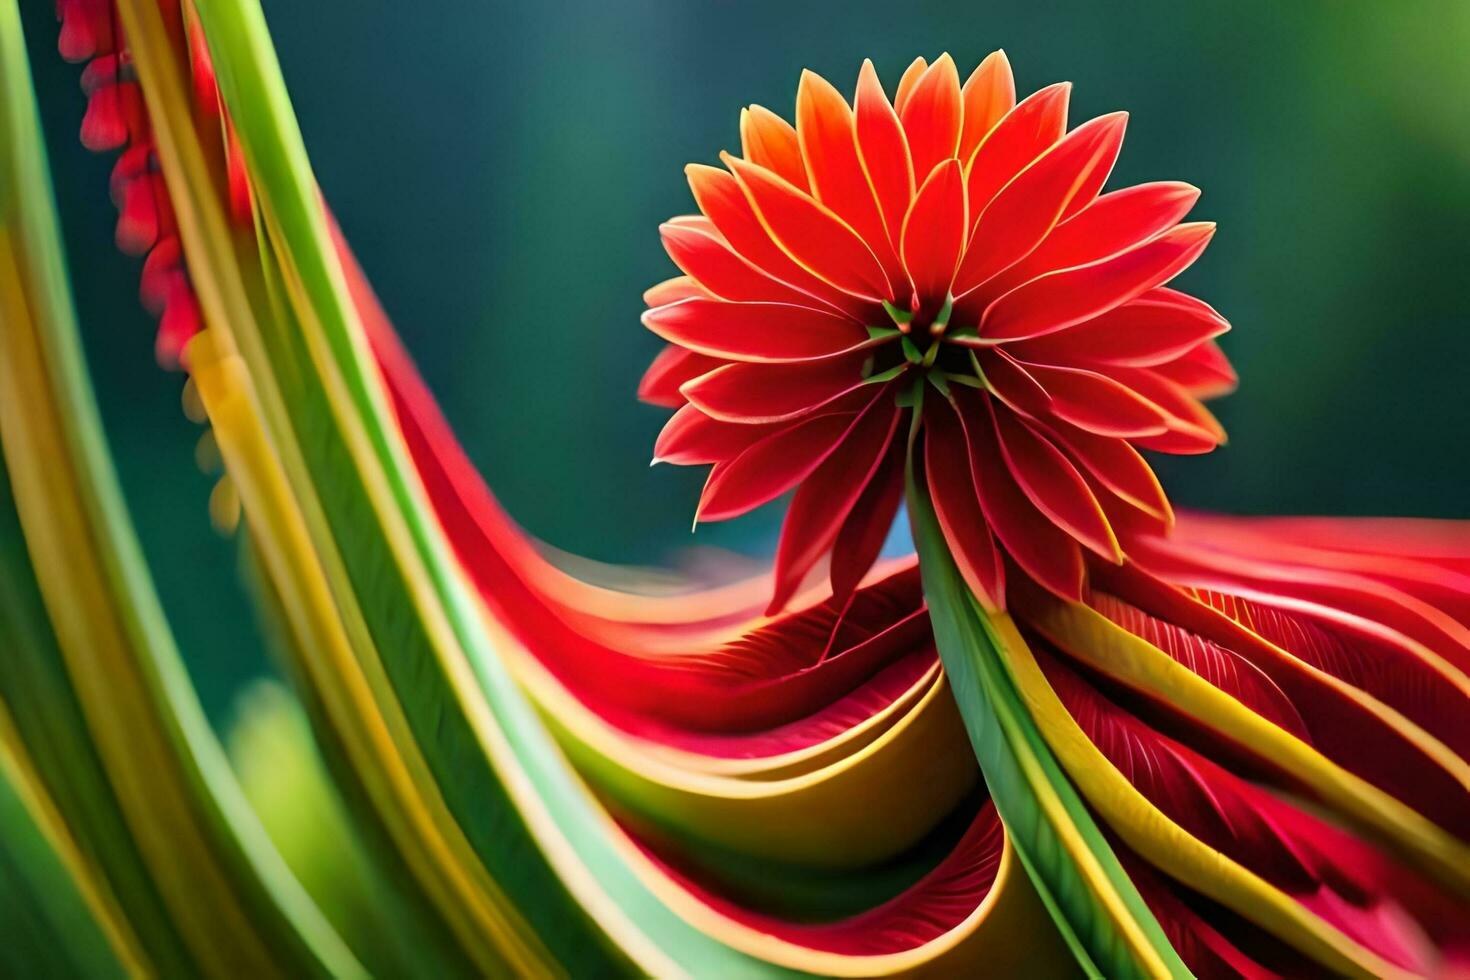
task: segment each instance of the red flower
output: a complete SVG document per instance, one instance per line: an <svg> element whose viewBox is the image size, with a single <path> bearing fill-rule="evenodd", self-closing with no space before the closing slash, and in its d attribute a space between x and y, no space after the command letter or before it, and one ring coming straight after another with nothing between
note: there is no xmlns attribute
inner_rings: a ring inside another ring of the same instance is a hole
<svg viewBox="0 0 1470 980"><path fill-rule="evenodd" d="M795 127L760 106L741 112L742 156L720 155L728 170L693 164L686 169L701 215L675 218L661 228L665 248L684 274L648 290L644 325L670 343L642 379L641 397L677 409L658 440L656 459L683 464L714 464L697 511L702 520L734 518L796 487L779 543L773 609L782 607L825 556L836 593L849 594L872 564L899 507L905 449L922 443L923 472L953 554L981 600L1003 607L1006 559L1052 591L1074 600L1082 593L1085 548L1112 562L1122 561L1131 537L1164 531L1173 520L1167 500L1139 448L1175 453L1204 453L1224 440L1223 429L1198 400L1233 388L1235 377L1214 340L1229 324L1204 302L1164 286L1202 253L1214 225L1180 222L1199 195L1192 185L1162 181L1099 194L1121 147L1127 114L1103 115L1067 132L1068 83L1049 86L1017 104L1009 63L998 50L962 85L951 57L910 65L890 103L870 62L864 62L852 107L828 82L806 71L798 91Z"/></svg>

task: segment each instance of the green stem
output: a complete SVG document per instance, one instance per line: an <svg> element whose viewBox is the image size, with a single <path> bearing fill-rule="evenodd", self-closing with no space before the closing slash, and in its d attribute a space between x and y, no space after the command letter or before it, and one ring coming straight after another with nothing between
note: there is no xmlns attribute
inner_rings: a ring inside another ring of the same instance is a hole
<svg viewBox="0 0 1470 980"><path fill-rule="evenodd" d="M910 466L907 478L907 500L926 598L940 657L988 787L1011 842L1080 967L1092 977L1185 977L1190 975L1057 762L1015 686L1006 668L1004 619L984 612L963 580L950 553L927 493Z"/></svg>

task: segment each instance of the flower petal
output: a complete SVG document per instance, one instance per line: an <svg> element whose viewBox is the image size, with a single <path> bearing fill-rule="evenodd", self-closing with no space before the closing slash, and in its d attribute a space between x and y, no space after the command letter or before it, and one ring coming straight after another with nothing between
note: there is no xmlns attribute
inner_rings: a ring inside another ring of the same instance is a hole
<svg viewBox="0 0 1470 980"><path fill-rule="evenodd" d="M752 444L736 457L716 464L703 491L695 520L714 521L736 517L774 499L808 477L840 443L856 417L851 414L814 416L784 427Z"/></svg>
<svg viewBox="0 0 1470 980"><path fill-rule="evenodd" d="M1070 83L1057 83L1034 93L1011 110L979 145L966 163L967 199L974 220L979 216L1001 188L1063 135L1066 127L1067 110L1071 89Z"/></svg>
<svg viewBox="0 0 1470 980"><path fill-rule="evenodd" d="M693 406L686 404L677 411L664 426L655 444L654 461L685 465L716 463L733 458L755 442L780 430L782 426L743 425L711 419Z"/></svg>
<svg viewBox="0 0 1470 980"><path fill-rule="evenodd" d="M1119 438L1132 438L1161 435L1169 429L1169 419L1159 407L1113 379L1097 372L1074 368L1025 364L1027 370L1050 395L1050 410L1056 416L1094 434Z"/></svg>
<svg viewBox="0 0 1470 980"><path fill-rule="evenodd" d="M931 301L936 308L949 292L963 247L968 223L966 214L963 177L958 160L952 158L935 165L920 188L903 222L902 237L902 255L904 266L919 299Z"/></svg>
<svg viewBox="0 0 1470 980"><path fill-rule="evenodd" d="M727 170L692 164L685 168L690 186L699 207L736 253L770 275L859 318L864 316L870 304L839 290L800 266L775 242L760 221L739 182Z"/></svg>
<svg viewBox="0 0 1470 980"><path fill-rule="evenodd" d="M793 497L783 525L775 559L775 586L767 615L774 614L787 604L813 566L830 550L849 515L886 456L900 413L890 396L883 392L857 417L843 435L840 443L802 483Z"/></svg>
<svg viewBox="0 0 1470 980"><path fill-rule="evenodd" d="M953 60L946 52L923 72L899 113L908 142L916 174L927 174L941 162L957 154L962 123L962 105L960 79Z"/></svg>
<svg viewBox="0 0 1470 980"><path fill-rule="evenodd" d="M683 406L687 400L679 391L680 387L687 382L711 371L725 363L718 359L691 351L672 344L665 347L655 358L643 375L638 388L638 397L645 402L666 407L677 408Z"/></svg>
<svg viewBox="0 0 1470 980"><path fill-rule="evenodd" d="M1107 560L1119 563L1123 556L1117 539L1098 501L1079 472L1049 440L1007 411L991 411L1003 458L1017 484L1036 508L1074 538Z"/></svg>
<svg viewBox="0 0 1470 980"><path fill-rule="evenodd" d="M962 89L963 123L959 146L959 159L968 162L975 150L996 125L1016 105L1016 91L1011 67L1003 50L997 50L985 58L966 81Z"/></svg>
<svg viewBox="0 0 1470 980"><path fill-rule="evenodd" d="M994 428L987 416L990 410L983 396L963 403L959 414L970 445L971 473L985 517L1006 551L1027 574L1048 590L1066 599L1080 600L1085 572L1081 551L1076 541L1033 505L1003 466L997 465L1003 460Z"/></svg>
<svg viewBox="0 0 1470 980"><path fill-rule="evenodd" d="M653 332L667 341L709 355L737 361L760 362L785 362L811 360L853 350L869 342L864 328L843 317L802 306L778 303L735 303L718 300L694 298L651 309L643 313L642 322Z"/></svg>
<svg viewBox="0 0 1470 980"><path fill-rule="evenodd" d="M1238 383L1238 377L1217 343L1212 340L1199 345L1181 357L1156 367L1158 373L1181 385L1197 398L1213 398L1233 391Z"/></svg>
<svg viewBox="0 0 1470 980"><path fill-rule="evenodd" d="M681 395L711 417L743 423L786 421L811 411L861 386L863 356L855 358L831 358L818 361L787 364L728 364L689 381L681 390Z"/></svg>
<svg viewBox="0 0 1470 980"><path fill-rule="evenodd" d="M902 500L904 455L900 444L892 443L844 523L833 546L831 562L831 584L834 596L852 595L879 557Z"/></svg>
<svg viewBox="0 0 1470 980"><path fill-rule="evenodd" d="M721 157L735 175L766 231L796 263L818 278L854 296L876 303L892 297L887 274L862 237L830 209L765 169L725 154ZM863 192L871 197L864 177Z"/></svg>
<svg viewBox="0 0 1470 980"><path fill-rule="evenodd" d="M712 226L703 227L687 222L670 222L660 226L660 233L665 249L676 265L712 294L720 298L737 302L750 301L778 302L811 307L830 308L807 294L768 275L738 255Z"/></svg>
<svg viewBox="0 0 1470 980"><path fill-rule="evenodd" d="M1129 251L1097 263L1051 273L1017 287L996 300L985 310L980 327L981 340L992 342L1027 339L1078 324L1117 307L1178 275L1200 255L1214 233L1214 223L1191 223L1178 226L1152 240Z"/></svg>
<svg viewBox="0 0 1470 980"><path fill-rule="evenodd" d="M899 119L883 90L871 60L865 60L860 73L855 99L854 124L861 163L881 212L890 243L899 243L903 220L915 192L915 176L906 139Z"/></svg>
<svg viewBox="0 0 1470 980"><path fill-rule="evenodd" d="M795 127L775 113L759 105L753 105L741 112L740 125L743 158L770 170L800 189L808 189L809 185Z"/></svg>
<svg viewBox="0 0 1470 980"><path fill-rule="evenodd" d="M1011 410L1031 419L1044 419L1050 415L1051 401L1050 396L1037 380L1022 365L1000 348L984 348L975 352L989 391Z"/></svg>
<svg viewBox="0 0 1470 980"><path fill-rule="evenodd" d="M1226 441L1225 429L1210 412L1181 386L1159 375L1151 369L1110 366L1100 370L1110 377L1146 398L1165 412L1171 419L1170 426L1172 430L1194 434L1222 443Z"/></svg>
<svg viewBox="0 0 1470 980"><path fill-rule="evenodd" d="M905 70L901 77L895 92L894 105L895 109L901 113L905 106L915 86L928 67L928 61L922 57L916 57Z"/></svg>
<svg viewBox="0 0 1470 980"><path fill-rule="evenodd" d="M984 292L993 298L1048 272L1092 263L1126 251L1178 224L1193 206L1200 194L1197 188L1183 182L1155 182L1125 188L1103 195L1074 216L1060 223L1032 253L987 284Z"/></svg>
<svg viewBox="0 0 1470 980"><path fill-rule="evenodd" d="M1100 186L1116 160L1123 138L1127 120L1127 113L1115 113L1088 121L1068 134L1001 189L976 222L954 286L955 296L963 296L1034 251L1063 217L1067 209L1088 186Z"/></svg>
<svg viewBox="0 0 1470 980"><path fill-rule="evenodd" d="M644 291L642 299L647 307L660 306L690 298L709 298L710 294L689 276L681 275L656 284Z"/></svg>
<svg viewBox="0 0 1470 980"><path fill-rule="evenodd" d="M1060 422L1051 427L1052 433L1065 449L1104 487L1125 502L1166 523L1173 523L1173 513L1166 495L1156 475L1143 457L1125 440L1100 436Z"/></svg>
<svg viewBox="0 0 1470 980"><path fill-rule="evenodd" d="M972 476L968 444L961 426L949 408L940 406L925 411L925 472L930 494L942 532L964 580L980 601L990 609L1005 608L1005 585L1004 564L994 542L985 516L981 509Z"/></svg>
<svg viewBox="0 0 1470 980"><path fill-rule="evenodd" d="M1113 310L1065 330L1006 345L1013 355L1032 362L1060 364L1111 364L1135 367L1153 367L1179 358L1203 342L1226 332L1230 324L1204 302L1166 287L1159 287Z"/></svg>
<svg viewBox="0 0 1470 980"><path fill-rule="evenodd" d="M813 197L843 221L865 242L895 285L899 281L897 256L885 230L884 222L858 156L853 115L845 99L830 83L810 71L804 71L799 85L796 110L796 127Z"/></svg>

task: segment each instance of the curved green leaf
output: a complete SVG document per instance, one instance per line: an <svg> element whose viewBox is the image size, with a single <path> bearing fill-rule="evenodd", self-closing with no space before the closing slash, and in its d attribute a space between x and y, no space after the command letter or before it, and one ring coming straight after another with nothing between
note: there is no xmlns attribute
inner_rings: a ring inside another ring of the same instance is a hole
<svg viewBox="0 0 1470 980"><path fill-rule="evenodd" d="M1096 977L1185 977L1189 974L1050 751L1015 688L997 648L1002 641L993 622L971 595L950 555L926 490L919 485L911 467L907 479L908 506L938 648L990 793L1035 886L1084 970Z"/></svg>

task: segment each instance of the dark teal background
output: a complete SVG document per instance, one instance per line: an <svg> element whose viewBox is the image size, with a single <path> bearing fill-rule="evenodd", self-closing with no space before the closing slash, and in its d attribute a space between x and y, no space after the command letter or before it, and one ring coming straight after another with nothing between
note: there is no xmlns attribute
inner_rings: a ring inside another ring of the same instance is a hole
<svg viewBox="0 0 1470 980"><path fill-rule="evenodd" d="M1470 278L1470 4L1460 0L1240 2L753 2L405 3L362 0L267 0L266 9L320 182L380 293L469 449L509 508L534 533L563 548L603 560L661 562L694 541L767 548L780 513L771 510L733 525L687 532L701 473L646 465L663 413L633 401L638 375L658 345L638 324L642 288L673 273L657 242L657 222L691 207L681 167L738 147L738 108L756 101L789 115L800 69L810 66L850 92L862 57L872 56L889 87L913 55L951 51L965 74L993 47L1004 46L1026 93L1059 78L1075 81L1074 120L1122 107L1133 114L1114 185L1164 178L1188 179L1206 192L1194 215L1221 223L1216 241L1182 283L1217 306L1236 326L1223 342L1243 377L1241 392L1216 405L1233 441L1215 455L1160 464L1176 502L1233 511L1413 514L1469 517L1470 327L1466 296ZM234 546L210 530L205 504L210 483L191 462L197 431L177 409L182 380L152 363L152 324L135 302L139 263L113 250L106 178L112 161L84 153L75 138L84 104L76 68L58 61L50 0L29 0L25 12L86 343L120 471L171 618L211 711L218 714L240 681L265 663L236 572Z"/></svg>

